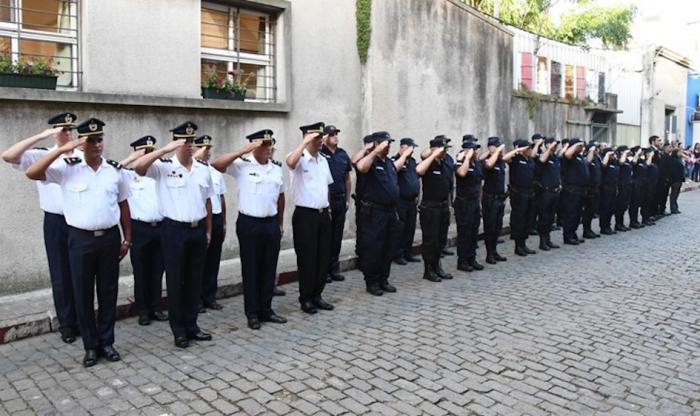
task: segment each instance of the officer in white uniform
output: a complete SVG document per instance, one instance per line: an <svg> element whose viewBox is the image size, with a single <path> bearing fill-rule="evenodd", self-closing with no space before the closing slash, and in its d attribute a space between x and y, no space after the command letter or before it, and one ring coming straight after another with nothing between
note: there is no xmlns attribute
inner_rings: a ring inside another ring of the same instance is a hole
<svg viewBox="0 0 700 416"><path fill-rule="evenodd" d="M327 161L320 153L324 131L324 123L321 122L300 127L304 138L299 144L287 157L286 163L292 174L291 188L296 208L292 216L294 246L297 257L301 310L314 315L318 309L332 310L334 306L323 300L321 296L326 283L331 253L331 222L329 210L329 192L328 187L333 181Z"/></svg>
<svg viewBox="0 0 700 416"><path fill-rule="evenodd" d="M43 232L54 304L59 325L59 330L62 340L67 343L74 343L79 332L72 286L68 252L68 229L64 217L61 190L59 185L42 181L36 181L40 206L44 213ZM65 144L70 141L77 116L72 113L62 113L53 117L48 121L53 127L15 144L2 153L3 160L11 164L13 168L24 172L30 165L49 152ZM55 138L55 144L52 148L33 147L41 141L49 138ZM62 158L75 156L82 157L82 152L77 149L63 155L54 163L63 164Z"/></svg>
<svg viewBox="0 0 700 416"><path fill-rule="evenodd" d="M275 314L271 306L284 219L285 191L281 163L272 159L273 134L272 130L262 130L247 136L249 143L241 149L220 156L213 164L215 168L236 178L238 186L239 213L236 225L236 232L239 240L244 296L244 308L249 327L256 330L261 328L261 322L286 323L286 319Z"/></svg>
<svg viewBox="0 0 700 416"><path fill-rule="evenodd" d="M156 194L156 185L154 179L136 174L134 170L125 168L145 154L152 152L157 141L153 136L148 135L138 139L130 144L135 151L121 162L130 180L131 197L129 201L132 223L133 245L130 251L130 257L133 269L134 281L134 298L139 317L138 324L144 326L150 325L152 320L161 321L168 321L167 314L160 311L164 265L161 244L161 224L163 217L159 210Z"/></svg>
<svg viewBox="0 0 700 416"><path fill-rule="evenodd" d="M218 277L222 252L222 248L226 233L226 205L224 195L227 191L222 173L215 169L210 165L209 167L215 195L211 200L212 214L212 225L211 240L207 249L207 253L205 263L205 269L202 281L202 288L201 301L199 312L202 313L209 309L220 310L224 307L216 301L216 296L218 285ZM204 135L195 139L194 146L199 149L194 155L197 160L209 163L211 155L212 139L210 135Z"/></svg>
<svg viewBox="0 0 700 416"><path fill-rule="evenodd" d="M68 246L72 279L76 302L77 317L86 354L82 365L89 367L96 364L98 355L105 357L110 361L120 361L120 356L113 346L119 271L119 261L126 255L131 244L131 228L129 207L127 199L130 195L128 177L119 163L103 158L103 122L92 117L76 127L80 140L70 142L48 153L28 168L26 173L29 178L59 184L62 192L65 218L68 225ZM53 163L64 153L72 150L83 144L84 158L74 157L63 159L64 163ZM96 323L94 310L94 299L95 283L99 309ZM121 221L124 239L121 243L118 225Z"/></svg>
<svg viewBox="0 0 700 416"><path fill-rule="evenodd" d="M210 198L215 197L214 189L209 168L205 162L198 162L193 158L194 150L193 143L197 126L189 121L172 129L173 141L164 147L143 156L134 163L134 170L140 175L145 175L156 180L156 191L160 212L164 217L161 234L161 243L165 263L170 325L174 336L174 343L179 348L188 348L190 340L205 341L211 340L212 336L202 331L197 324L198 306L201 290L207 247L211 234L212 227ZM172 151L176 152L173 158L162 158Z"/></svg>

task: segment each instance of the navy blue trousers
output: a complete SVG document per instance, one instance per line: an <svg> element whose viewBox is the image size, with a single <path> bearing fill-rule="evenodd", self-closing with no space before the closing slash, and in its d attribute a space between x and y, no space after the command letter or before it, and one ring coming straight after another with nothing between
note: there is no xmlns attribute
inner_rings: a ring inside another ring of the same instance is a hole
<svg viewBox="0 0 700 416"><path fill-rule="evenodd" d="M383 283L387 283L390 274L391 266L395 251L395 236L399 222L395 209L363 206L361 212L360 218L363 230L360 243L361 248L359 262L367 285Z"/></svg>
<svg viewBox="0 0 700 416"><path fill-rule="evenodd" d="M299 286L299 299L300 303L319 300L325 287L326 279L331 251L331 219L327 209L321 212L319 210L297 206L294 211L292 218L294 248L297 256L297 263Z"/></svg>
<svg viewBox="0 0 700 416"><path fill-rule="evenodd" d="M202 281L202 287L201 302L206 306L211 304L216 300L216 296L218 285L218 277L222 252L222 248L225 235L223 214L212 214L212 230L210 242L207 250L204 271Z"/></svg>
<svg viewBox="0 0 700 416"><path fill-rule="evenodd" d="M415 200L410 200L400 199L400 200L397 206L397 210L399 221L396 234L394 238L396 243L395 246L394 257L397 258L401 257L402 258L411 254L414 240L417 221L417 205Z"/></svg>
<svg viewBox="0 0 700 416"><path fill-rule="evenodd" d="M347 201L345 195L337 195L332 197L330 202L331 214L331 248L329 268L329 273L338 274L339 272L339 255L341 250L347 210Z"/></svg>
<svg viewBox="0 0 700 416"><path fill-rule="evenodd" d="M559 191L541 189L536 196L537 214L538 221L537 226L538 235L542 236L549 237L554 221L555 214L559 203Z"/></svg>
<svg viewBox="0 0 700 416"><path fill-rule="evenodd" d="M611 219L615 212L615 206L617 198L617 187L614 185L604 185L601 187L600 200L600 210L599 223L601 230L611 227Z"/></svg>
<svg viewBox="0 0 700 416"><path fill-rule="evenodd" d="M577 238L576 232L581 221L583 204L583 200L585 196L585 188L575 189L570 189L564 188L561 194L560 204L564 239L572 239Z"/></svg>
<svg viewBox="0 0 700 416"><path fill-rule="evenodd" d="M619 185L617 196L615 204L615 222L616 226L624 226L624 216L630 205L632 194L633 187L632 183L628 183L630 184Z"/></svg>
<svg viewBox="0 0 700 416"><path fill-rule="evenodd" d="M148 316L159 310L162 291L162 281L164 269L163 257L161 247L161 224L153 226L147 223L132 219L132 239L133 245L130 250L130 257L133 269L134 281L134 294L136 306L139 316Z"/></svg>
<svg viewBox="0 0 700 416"><path fill-rule="evenodd" d="M479 227L481 219L481 209L478 194L464 198L458 196L455 200L454 205L454 212L457 229L457 249L458 263L460 264L475 260L476 254L477 243L479 235Z"/></svg>
<svg viewBox="0 0 700 416"><path fill-rule="evenodd" d="M59 331L66 329L78 330L78 325L75 302L72 284L68 244L68 228L63 215L45 212L43 226L44 242L47 256L53 299L59 325Z"/></svg>

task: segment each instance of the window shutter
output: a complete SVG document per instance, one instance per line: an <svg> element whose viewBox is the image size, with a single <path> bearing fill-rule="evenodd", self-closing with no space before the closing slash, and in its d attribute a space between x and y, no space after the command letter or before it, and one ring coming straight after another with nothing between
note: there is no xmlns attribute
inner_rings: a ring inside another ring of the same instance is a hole
<svg viewBox="0 0 700 416"><path fill-rule="evenodd" d="M552 61L551 66L551 84L550 91L553 96L561 97L561 81L562 77L561 64L558 62Z"/></svg>
<svg viewBox="0 0 700 416"><path fill-rule="evenodd" d="M525 52L521 52L521 84L524 84L529 90L533 90L533 58L532 54Z"/></svg>
<svg viewBox="0 0 700 416"><path fill-rule="evenodd" d="M577 66L576 69L576 97L579 99L585 99L585 85L586 87L585 78L585 67Z"/></svg>

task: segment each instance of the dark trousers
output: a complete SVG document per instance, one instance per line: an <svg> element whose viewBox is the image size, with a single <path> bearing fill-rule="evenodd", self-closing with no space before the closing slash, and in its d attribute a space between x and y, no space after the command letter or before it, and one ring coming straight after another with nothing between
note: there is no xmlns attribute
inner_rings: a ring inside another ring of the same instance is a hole
<svg viewBox="0 0 700 416"><path fill-rule="evenodd" d="M397 206L397 210L399 221L395 237L395 246L394 257L397 258L401 257L402 258L411 254L415 235L417 216L417 206L415 200L411 200L401 199Z"/></svg>
<svg viewBox="0 0 700 416"><path fill-rule="evenodd" d="M487 253L491 254L496 253L497 241L502 229L506 195L497 195L485 193L482 198L482 212L484 227L484 240L487 251Z"/></svg>
<svg viewBox="0 0 700 416"><path fill-rule="evenodd" d="M588 188L588 189L584 198L583 206L582 217L583 228L584 232L592 232L592 222L595 216L599 213L600 195L600 188L597 186Z"/></svg>
<svg viewBox="0 0 700 416"><path fill-rule="evenodd" d="M676 182L671 185L670 192L670 206L671 212L678 212L679 210L678 203L678 199L680 192L682 184L682 182Z"/></svg>
<svg viewBox="0 0 700 416"><path fill-rule="evenodd" d="M644 203L641 208L643 221L647 221L656 214L657 203L656 196L656 188L657 182L653 180L647 180L642 188L643 196Z"/></svg>
<svg viewBox="0 0 700 416"><path fill-rule="evenodd" d="M576 232L581 221L583 202L585 195L585 188L567 189L565 187L561 194L560 205L561 203L561 212L563 228L563 237L565 240L577 238Z"/></svg>
<svg viewBox="0 0 700 416"><path fill-rule="evenodd" d="M365 281L368 286L374 284L387 283L390 273L391 264L395 250L395 237L399 223L395 209L364 205L361 211L360 220L363 230L360 245L362 247L359 259L360 268L364 275Z"/></svg>
<svg viewBox="0 0 700 416"><path fill-rule="evenodd" d="M669 181L665 179L661 179L657 182L656 197L656 202L657 204L655 213L658 215L664 213L665 211L669 194L671 185Z"/></svg>
<svg viewBox="0 0 700 416"><path fill-rule="evenodd" d="M615 205L615 222L616 226L624 226L624 216L629 207L631 199L633 186L631 182L628 184L624 184L619 186Z"/></svg>
<svg viewBox="0 0 700 416"><path fill-rule="evenodd" d="M640 210L643 206L644 202L644 183L638 180L633 183L632 192L629 211L630 221L631 224L639 224L640 220L639 216Z"/></svg>
<svg viewBox="0 0 700 416"><path fill-rule="evenodd" d="M297 206L294 211L292 218L294 247L297 258L297 264L300 296L299 301L303 303L320 299L325 286L330 256L331 234L331 219L327 209L320 212L319 210Z"/></svg>
<svg viewBox="0 0 700 416"><path fill-rule="evenodd" d="M166 218L162 224L161 245L163 252L166 274L169 317L172 332L175 337L182 337L199 332L197 320L207 248L205 221L201 220L199 225L193 228L175 222Z"/></svg>
<svg viewBox="0 0 700 416"><path fill-rule="evenodd" d="M360 248L359 241L361 234L361 226L359 218L360 218L361 206L361 202L357 195L353 195L354 204L355 208L355 224L356 230L355 237L355 253L358 257L360 254Z"/></svg>
<svg viewBox="0 0 700 416"><path fill-rule="evenodd" d="M425 265L436 264L440 258L442 248L441 244L442 226L446 220L443 218L449 216L449 209L447 200L443 201L424 201L421 202L419 210L419 216L422 233L422 255Z"/></svg>
<svg viewBox="0 0 700 416"><path fill-rule="evenodd" d="M479 234L478 232L481 219L481 210L478 193L468 197L456 197L454 204L454 214L457 227L457 246L458 264L462 264L476 259L476 251Z"/></svg>
<svg viewBox="0 0 700 416"><path fill-rule="evenodd" d="M218 287L218 277L222 252L222 248L225 236L224 220L223 214L212 214L212 228L210 242L207 248L202 284L201 302L205 305L211 305L216 299L216 295Z"/></svg>
<svg viewBox="0 0 700 416"><path fill-rule="evenodd" d="M334 274L339 274L339 257L342 245L343 236L347 210L347 202L345 194L332 196L330 204L331 214L331 249L329 267L329 273Z"/></svg>
<svg viewBox="0 0 700 416"><path fill-rule="evenodd" d="M77 317L83 343L85 350L114 345L114 328L116 317L116 308L118 288L120 236L119 230L116 226L106 231L104 235L96 237L90 232L71 227L68 231L68 246L73 290L75 297ZM97 291L98 311L96 321L94 306L94 292Z"/></svg>
<svg viewBox="0 0 700 416"><path fill-rule="evenodd" d="M555 214L558 206L559 196L559 191L555 190L543 190L545 189L539 191L536 196L537 214L538 221L537 228L538 233L540 236L549 237L554 221Z"/></svg>
<svg viewBox="0 0 700 416"><path fill-rule="evenodd" d="M68 228L63 215L45 212L43 226L44 242L47 256L53 299L59 325L59 331L66 329L78 330L78 323L76 311L75 300L72 284L68 244Z"/></svg>
<svg viewBox="0 0 700 416"><path fill-rule="evenodd" d="M239 241L245 314L247 318L267 318L274 312L271 307L280 247L280 232L277 217L258 218L239 214L236 224L236 233Z"/></svg>
<svg viewBox="0 0 700 416"><path fill-rule="evenodd" d="M517 242L524 242L529 235L530 223L532 217L535 210L534 197L532 193L529 189L517 190L511 188L510 195L511 212L510 217L511 238Z"/></svg>
<svg viewBox="0 0 700 416"><path fill-rule="evenodd" d="M615 205L617 197L617 187L614 185L604 185L601 187L600 198L600 208L599 225L601 230L610 228L611 224L611 220L615 212Z"/></svg>
<svg viewBox="0 0 700 416"><path fill-rule="evenodd" d="M130 250L130 257L133 268L134 282L134 294L136 306L139 316L148 316L159 310L162 291L162 282L164 267L163 257L161 247L161 224L153 225L132 219L132 239L133 245Z"/></svg>
<svg viewBox="0 0 700 416"><path fill-rule="evenodd" d="M447 247L448 234L450 223L449 202L448 200L448 205L447 209L448 211L447 215L441 216L441 221L439 225L439 240L440 252ZM452 197L450 193L449 201Z"/></svg>

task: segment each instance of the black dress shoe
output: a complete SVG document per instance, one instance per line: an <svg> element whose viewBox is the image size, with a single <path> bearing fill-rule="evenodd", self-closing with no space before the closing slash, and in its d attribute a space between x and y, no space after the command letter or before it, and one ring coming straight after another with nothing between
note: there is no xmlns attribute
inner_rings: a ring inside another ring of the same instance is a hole
<svg viewBox="0 0 700 416"><path fill-rule="evenodd" d="M603 235L612 235L616 234L611 228L607 227L608 228L603 228L600 233Z"/></svg>
<svg viewBox="0 0 700 416"><path fill-rule="evenodd" d="M503 262L507 261L507 258L502 256L498 253L494 253L493 256L495 260L499 262Z"/></svg>
<svg viewBox="0 0 700 416"><path fill-rule="evenodd" d="M206 309L204 305L199 305L198 310L198 312L199 314L206 313Z"/></svg>
<svg viewBox="0 0 700 416"><path fill-rule="evenodd" d="M215 301L212 301L214 302L205 305L205 306L207 309L218 310L222 310L224 307L222 305Z"/></svg>
<svg viewBox="0 0 700 416"><path fill-rule="evenodd" d="M142 326L147 326L151 324L151 320L149 316L147 315L140 315L138 319L138 324Z"/></svg>
<svg viewBox="0 0 700 416"><path fill-rule="evenodd" d="M473 269L477 271L485 269L484 268L484 266L482 264L478 263L476 259L470 259L468 263Z"/></svg>
<svg viewBox="0 0 700 416"><path fill-rule="evenodd" d="M249 328L254 330L258 330L261 328L261 324L258 318L254 317L250 317L252 318L248 318L248 326Z"/></svg>
<svg viewBox="0 0 700 416"><path fill-rule="evenodd" d="M446 248L444 248L441 250L441 254L443 255L450 256L455 254L454 252Z"/></svg>
<svg viewBox="0 0 700 416"><path fill-rule="evenodd" d="M61 331L61 338L64 343L66 343L70 344L76 341L76 336L75 331L71 328L66 328Z"/></svg>
<svg viewBox="0 0 700 416"><path fill-rule="evenodd" d="M440 279L444 280L448 280L453 279L453 276L449 273L445 272L439 265L435 270L435 273Z"/></svg>
<svg viewBox="0 0 700 416"><path fill-rule="evenodd" d="M335 273L331 273L330 276L333 281L344 281L345 279L346 278L342 275Z"/></svg>
<svg viewBox="0 0 700 416"><path fill-rule="evenodd" d="M167 314L163 312L159 311L155 311L157 312L153 312L150 316L151 319L162 322L164 321L168 321L169 319Z"/></svg>
<svg viewBox="0 0 700 416"><path fill-rule="evenodd" d="M382 291L390 293L394 293L398 291L397 290L394 286L387 282L388 283L380 283L379 287L380 287Z"/></svg>
<svg viewBox="0 0 700 416"><path fill-rule="evenodd" d="M100 348L99 353L99 355L107 359L108 361L113 362L120 361L121 357L114 347L110 345L111 346L105 346Z"/></svg>
<svg viewBox="0 0 700 416"><path fill-rule="evenodd" d="M564 244L571 245L579 245L579 240L576 238L566 238L568 239L564 239Z"/></svg>
<svg viewBox="0 0 700 416"><path fill-rule="evenodd" d="M371 284L367 286L366 291L371 294L375 296L382 296L383 292L380 287L379 284Z"/></svg>
<svg viewBox="0 0 700 416"><path fill-rule="evenodd" d="M86 368L91 367L97 364L98 359L97 350L93 349L89 349L84 352L86 353L85 354L83 360L83 366Z"/></svg>
<svg viewBox="0 0 700 416"><path fill-rule="evenodd" d="M548 239L546 245L551 249L556 249L560 248L560 246L553 243L552 243L551 239Z"/></svg>
<svg viewBox="0 0 700 416"><path fill-rule="evenodd" d="M330 274L326 276L326 283L328 284L333 282L332 278L331 278Z"/></svg>
<svg viewBox="0 0 700 416"><path fill-rule="evenodd" d="M310 301L306 301L306 302L301 303L301 310L306 313L311 314L316 314L318 311L314 304Z"/></svg>
<svg viewBox="0 0 700 416"><path fill-rule="evenodd" d="M329 311L334 309L334 306L321 298L319 298L313 302L314 304L318 309L325 310Z"/></svg>
<svg viewBox="0 0 700 416"><path fill-rule="evenodd" d="M674 211L671 211L671 214L675 215L680 214L682 213L678 210Z"/></svg>
<svg viewBox="0 0 700 416"><path fill-rule="evenodd" d="M273 289L273 296L285 296L286 294L287 293L283 290L282 290L275 286Z"/></svg>
<svg viewBox="0 0 700 416"><path fill-rule="evenodd" d="M204 341L211 341L212 339L213 338L211 334L205 333L200 330L199 332L193 333L188 334L187 337L189 340Z"/></svg>
<svg viewBox="0 0 700 416"><path fill-rule="evenodd" d="M266 317L262 318L261 321L274 323L281 324L287 323L287 319L278 315L273 312L274 313L272 313Z"/></svg>
<svg viewBox="0 0 700 416"><path fill-rule="evenodd" d="M631 222L630 224L630 228L634 229L638 229L642 228L642 225L640 223L636 222Z"/></svg>
<svg viewBox="0 0 700 416"><path fill-rule="evenodd" d="M409 254L403 257L406 262L413 263L417 263L422 261L419 258Z"/></svg>
<svg viewBox="0 0 700 416"><path fill-rule="evenodd" d="M538 253L536 251L531 249L524 243L523 246L523 248L527 254L534 254Z"/></svg>
<svg viewBox="0 0 700 416"><path fill-rule="evenodd" d="M474 268L469 264L465 262L460 262L462 263L458 263L457 267L457 271L458 270L466 272L470 272L474 271Z"/></svg>
<svg viewBox="0 0 700 416"><path fill-rule="evenodd" d="M537 236L538 234L537 230L535 229L530 229L528 233L530 237L531 236Z"/></svg>
<svg viewBox="0 0 700 416"><path fill-rule="evenodd" d="M586 240L585 239L576 237L577 241L578 239L579 244L582 244L586 242Z"/></svg>
<svg viewBox="0 0 700 416"><path fill-rule="evenodd" d="M624 232L625 232L629 229L623 225L615 225L615 231Z"/></svg>
<svg viewBox="0 0 700 416"><path fill-rule="evenodd" d="M497 264L497 261L494 256L491 255L486 257L486 263L491 264Z"/></svg>
<svg viewBox="0 0 700 416"><path fill-rule="evenodd" d="M523 245L516 245L516 246L514 250L514 254L524 257L528 255L528 254L522 246Z"/></svg>
<svg viewBox="0 0 700 416"><path fill-rule="evenodd" d="M402 257L398 257L394 259L394 263L398 265L406 265L408 264L406 260Z"/></svg>
<svg viewBox="0 0 700 416"><path fill-rule="evenodd" d="M552 249L547 245L546 240L547 239L540 239L539 248L542 251L549 251Z"/></svg>
<svg viewBox="0 0 700 416"><path fill-rule="evenodd" d="M596 234L595 234L591 231L585 231L583 234L583 238L588 239L592 239L597 238Z"/></svg>
<svg viewBox="0 0 700 416"><path fill-rule="evenodd" d="M189 346L189 340L185 337L175 337L174 344L176 347L181 348L188 348Z"/></svg>
<svg viewBox="0 0 700 416"><path fill-rule="evenodd" d="M497 244L503 244L505 241L503 239L499 238L497 240Z"/></svg>

